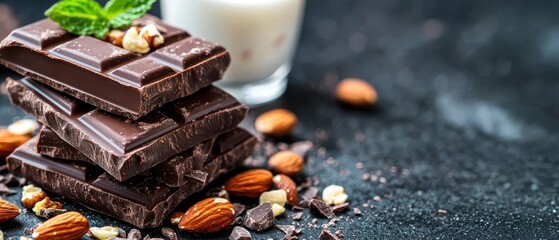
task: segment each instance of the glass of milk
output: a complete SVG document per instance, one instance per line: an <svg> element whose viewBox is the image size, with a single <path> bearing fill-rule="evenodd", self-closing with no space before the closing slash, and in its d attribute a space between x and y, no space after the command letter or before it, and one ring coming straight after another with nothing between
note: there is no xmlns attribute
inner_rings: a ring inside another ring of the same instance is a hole
<svg viewBox="0 0 559 240"><path fill-rule="evenodd" d="M287 85L287 76L291 69L291 63L296 47L304 11L305 0L161 0L162 18L169 23L185 29L192 34L220 44L226 47L230 53L232 58L231 64L225 73L223 79L216 84L244 103L253 106L260 105L273 100L282 95Z"/></svg>

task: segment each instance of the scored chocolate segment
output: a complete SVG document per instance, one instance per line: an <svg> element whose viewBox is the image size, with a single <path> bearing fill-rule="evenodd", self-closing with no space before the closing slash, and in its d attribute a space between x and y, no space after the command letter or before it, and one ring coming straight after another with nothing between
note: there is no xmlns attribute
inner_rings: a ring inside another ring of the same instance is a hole
<svg viewBox="0 0 559 240"><path fill-rule="evenodd" d="M41 84L28 79L17 80L7 79L7 88L12 102L34 116L42 123L52 129L59 136L94 162L118 180L123 181L132 177L214 136L235 128L245 116L248 111L247 107L236 101L233 97L214 87L208 87L191 96L173 102L145 116L137 121L133 121L101 111Z"/></svg>
<svg viewBox="0 0 559 240"><path fill-rule="evenodd" d="M23 176L45 189L73 200L91 209L125 221L141 228L159 226L169 213L182 201L194 193L201 190L220 175L240 166L245 158L252 153L256 139L252 137L235 146L229 151L218 156L213 160L205 165L198 171L207 174L204 179L198 178L189 180L186 184L180 187L169 187L150 178L138 178L125 182L119 182L97 167L81 162L65 162L37 154L34 145L38 142L36 137L14 151L7 159L8 169L16 174Z"/></svg>
<svg viewBox="0 0 559 240"><path fill-rule="evenodd" d="M46 19L15 30L0 43L0 63L16 71L106 111L135 120L160 107L165 104L183 97L188 96L220 79L230 62L230 56L223 47L198 38L190 37L188 33L165 24L155 17L146 16L134 22L139 25L154 23L165 39L164 44L150 53L142 55L136 54L107 42L87 36L78 37L64 31L55 23Z"/></svg>

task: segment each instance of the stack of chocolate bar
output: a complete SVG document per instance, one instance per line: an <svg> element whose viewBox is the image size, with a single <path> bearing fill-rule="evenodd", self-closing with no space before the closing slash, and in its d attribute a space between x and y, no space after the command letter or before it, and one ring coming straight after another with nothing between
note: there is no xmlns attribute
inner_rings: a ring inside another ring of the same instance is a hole
<svg viewBox="0 0 559 240"><path fill-rule="evenodd" d="M138 28L153 23L165 39L165 44L146 54L136 54L107 42L90 37L72 35L47 18L15 30L0 43L0 63L27 77L19 80L7 79L7 90L13 103L37 118L43 127L38 135L7 158L9 169L48 190L78 202L89 208L125 221L142 228L158 226L177 205L192 194L201 190L217 177L239 166L253 150L256 140L251 134L237 126L245 116L248 109L231 96L210 84L221 78L230 61L228 52L221 46L193 37L181 30L165 24L153 16L145 16L133 22Z"/></svg>

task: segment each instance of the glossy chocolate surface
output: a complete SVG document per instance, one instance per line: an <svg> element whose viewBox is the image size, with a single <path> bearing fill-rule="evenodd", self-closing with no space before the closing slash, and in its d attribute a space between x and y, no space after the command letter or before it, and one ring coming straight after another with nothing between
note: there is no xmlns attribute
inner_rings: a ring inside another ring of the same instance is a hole
<svg viewBox="0 0 559 240"><path fill-rule="evenodd" d="M192 147L217 135L235 128L246 115L247 107L237 102L233 97L214 87L209 87L202 90L193 95L168 104L138 120L134 121L100 110L35 81L26 78L21 80L8 79L7 88L12 102L37 118L41 123L50 128L61 138L86 156L118 180L122 181L134 176Z"/></svg>
<svg viewBox="0 0 559 240"><path fill-rule="evenodd" d="M153 16L143 16L132 24L139 27L152 23L162 33L166 43L146 55L137 54L102 40L87 36L75 36L65 31L49 19L44 19L15 30L0 43L0 63L16 71L106 111L133 119L137 119L169 102L192 94L221 78L230 61L229 53L222 46L193 37L181 30L168 25Z"/></svg>

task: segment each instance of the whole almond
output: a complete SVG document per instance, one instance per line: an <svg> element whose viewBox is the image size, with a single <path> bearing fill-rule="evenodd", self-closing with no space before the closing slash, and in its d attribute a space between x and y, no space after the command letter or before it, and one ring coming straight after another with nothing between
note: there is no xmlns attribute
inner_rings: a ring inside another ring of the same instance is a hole
<svg viewBox="0 0 559 240"><path fill-rule="evenodd" d="M378 101L378 96L376 91L372 85L365 81L360 79L354 78L347 78L338 83L336 90L336 96L339 101L355 106L359 106L361 107L374 105Z"/></svg>
<svg viewBox="0 0 559 240"><path fill-rule="evenodd" d="M41 240L57 239L60 240L70 240L79 239L89 231L89 222L84 216L77 212L69 212L62 214L58 215L46 221L39 226L34 231L32 235L34 239Z"/></svg>
<svg viewBox="0 0 559 240"><path fill-rule="evenodd" d="M256 130L264 134L274 137L282 137L288 135L292 132L294 128L297 123L297 119L296 115L289 111L285 109L276 109L264 113L257 117L255 122L255 126Z"/></svg>
<svg viewBox="0 0 559 240"><path fill-rule="evenodd" d="M224 187L226 191L233 195L238 197L251 198L258 198L262 193L270 190L271 188L273 175L270 171L262 169L256 169L254 170L248 170L240 173L234 176L226 182Z"/></svg>
<svg viewBox="0 0 559 240"><path fill-rule="evenodd" d="M220 231L228 227L235 219L235 210L233 205L227 199L216 197L210 198L201 201L189 208L181 219L178 225L179 229L196 233L208 233Z"/></svg>
<svg viewBox="0 0 559 240"><path fill-rule="evenodd" d="M298 203L297 188L296 183L288 176L283 174L279 174L275 176L274 175L273 180L274 184L277 189L284 189L287 194L287 203L295 207Z"/></svg>
<svg viewBox="0 0 559 240"><path fill-rule="evenodd" d="M9 202L2 199L0 199L0 223L2 223L12 219L19 215L21 211L17 206Z"/></svg>
<svg viewBox="0 0 559 240"><path fill-rule="evenodd" d="M280 151L271 156L267 164L276 172L292 176L298 174L303 170L304 166L304 160L302 156L294 152L290 151Z"/></svg>
<svg viewBox="0 0 559 240"><path fill-rule="evenodd" d="M0 129L0 157L6 157L18 147L30 139L30 135L20 135L12 133L4 129Z"/></svg>

